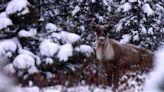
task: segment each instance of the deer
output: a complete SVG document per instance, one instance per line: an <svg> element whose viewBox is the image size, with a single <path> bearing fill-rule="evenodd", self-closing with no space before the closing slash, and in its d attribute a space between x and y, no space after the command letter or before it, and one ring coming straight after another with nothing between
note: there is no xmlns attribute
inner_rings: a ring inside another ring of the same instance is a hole
<svg viewBox="0 0 164 92"><path fill-rule="evenodd" d="M119 79L126 71L133 70L145 69L145 71L148 71L153 65L153 58L154 54L149 50L145 48L136 46L136 45L131 44L127 43L123 44L116 40L111 38L108 36L113 27L112 25L99 25L95 23L91 23L91 30L95 32L96 34L96 55L97 62L102 62L105 71L107 76L108 85L111 86L114 92L118 92L117 87L118 89L119 83ZM134 66L136 67L133 67Z"/></svg>

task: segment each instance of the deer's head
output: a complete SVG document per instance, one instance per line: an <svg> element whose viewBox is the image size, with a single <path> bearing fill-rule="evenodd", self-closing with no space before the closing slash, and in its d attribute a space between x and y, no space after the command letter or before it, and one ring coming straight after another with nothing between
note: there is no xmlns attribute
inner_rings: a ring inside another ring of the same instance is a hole
<svg viewBox="0 0 164 92"><path fill-rule="evenodd" d="M92 31L96 32L97 39L96 37L96 39L98 43L102 45L106 43L108 39L109 32L112 28L112 26L108 25L99 25L95 23L91 23L91 25Z"/></svg>

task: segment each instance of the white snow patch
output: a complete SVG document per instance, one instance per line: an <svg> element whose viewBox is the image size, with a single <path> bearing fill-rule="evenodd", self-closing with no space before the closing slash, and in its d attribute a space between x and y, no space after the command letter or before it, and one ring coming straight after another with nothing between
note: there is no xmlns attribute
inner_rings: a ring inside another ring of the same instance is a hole
<svg viewBox="0 0 164 92"><path fill-rule="evenodd" d="M83 53L87 56L88 56L92 55L90 54L94 52L93 48L91 46L87 45L83 44L85 45L80 45L80 47L75 48L75 50Z"/></svg>
<svg viewBox="0 0 164 92"><path fill-rule="evenodd" d="M1 73L0 74L0 91L3 92L8 92L11 86L12 86L12 82L10 78Z"/></svg>
<svg viewBox="0 0 164 92"><path fill-rule="evenodd" d="M8 74L15 74L16 72L16 71L12 63L8 64L3 68L3 72L7 73Z"/></svg>
<svg viewBox="0 0 164 92"><path fill-rule="evenodd" d="M131 37L129 34L125 34L124 36L123 34L121 41L120 39L120 43L124 43L122 44L127 43L128 43Z"/></svg>
<svg viewBox="0 0 164 92"><path fill-rule="evenodd" d="M15 42L11 40L3 40L5 41L1 41L0 44L0 55L4 55L8 52L15 52L17 48L17 46Z"/></svg>
<svg viewBox="0 0 164 92"><path fill-rule="evenodd" d="M125 3L121 5L120 6L117 10L118 12L122 11L123 12L129 12L127 11L131 10L132 7L130 3L128 2L126 3Z"/></svg>
<svg viewBox="0 0 164 92"><path fill-rule="evenodd" d="M72 12L72 16L76 15L80 10L80 8L77 4L77 6L75 6L74 10Z"/></svg>
<svg viewBox="0 0 164 92"><path fill-rule="evenodd" d="M104 6L108 6L108 2L106 0L102 0L102 1L104 5Z"/></svg>
<svg viewBox="0 0 164 92"><path fill-rule="evenodd" d="M66 31L62 31L61 33L61 37L64 43L71 43L71 44L79 40L80 38L80 36L76 34L67 32Z"/></svg>
<svg viewBox="0 0 164 92"><path fill-rule="evenodd" d="M151 26L148 30L148 34L154 35L152 34L154 34L153 29Z"/></svg>
<svg viewBox="0 0 164 92"><path fill-rule="evenodd" d="M52 33L52 35L51 36L59 40L62 39L61 34L59 33Z"/></svg>
<svg viewBox="0 0 164 92"><path fill-rule="evenodd" d="M52 64L53 63L53 59L51 58L46 58L45 60L46 64Z"/></svg>
<svg viewBox="0 0 164 92"><path fill-rule="evenodd" d="M119 23L115 25L116 29L116 32L120 32L123 27L122 28L122 23Z"/></svg>
<svg viewBox="0 0 164 92"><path fill-rule="evenodd" d="M7 16L6 12L2 12L1 14L0 12L0 18L7 18Z"/></svg>
<svg viewBox="0 0 164 92"><path fill-rule="evenodd" d="M33 57L29 55L25 54L21 54L19 55L14 59L13 64L14 66L20 69L28 69L34 66L35 66L35 61Z"/></svg>
<svg viewBox="0 0 164 92"><path fill-rule="evenodd" d="M58 44L53 42L49 39L46 39L42 41L39 47L41 55L49 57L53 57L58 51L60 47Z"/></svg>
<svg viewBox="0 0 164 92"><path fill-rule="evenodd" d="M132 2L137 2L137 0L128 0L129 2L134 3Z"/></svg>
<svg viewBox="0 0 164 92"><path fill-rule="evenodd" d="M35 37L35 36L37 33L36 29L31 28L29 31L23 30L19 31L18 35L21 37Z"/></svg>
<svg viewBox="0 0 164 92"><path fill-rule="evenodd" d="M8 4L6 9L6 13L9 14L15 14L13 13L19 12L26 8L28 4L29 4L27 0L11 0Z"/></svg>
<svg viewBox="0 0 164 92"><path fill-rule="evenodd" d="M57 31L57 29L58 29L56 25L52 23L47 23L46 28L46 30L51 31Z"/></svg>
<svg viewBox="0 0 164 92"><path fill-rule="evenodd" d="M0 30L7 27L14 24L12 22L9 18L1 18L2 17L4 16L2 14L0 18Z"/></svg>
<svg viewBox="0 0 164 92"><path fill-rule="evenodd" d="M97 1L95 0L91 0L92 3L95 3Z"/></svg>
<svg viewBox="0 0 164 92"><path fill-rule="evenodd" d="M37 73L40 71L35 67L37 66L31 66L28 70L29 75L30 74Z"/></svg>
<svg viewBox="0 0 164 92"><path fill-rule="evenodd" d="M141 26L141 31L144 35L145 34L147 33L147 29L142 25Z"/></svg>
<svg viewBox="0 0 164 92"><path fill-rule="evenodd" d="M35 59L36 64L38 65L42 62L41 61L40 57L32 53L31 51L20 48L19 50L19 54L25 54L30 56Z"/></svg>
<svg viewBox="0 0 164 92"><path fill-rule="evenodd" d="M164 92L164 88L163 90L164 84L164 78L163 80L164 76L164 68L163 70L164 64L164 46L160 48L159 49L155 54L155 59L154 68L152 73L150 73L149 77L146 81L145 86L144 90L145 88L145 92Z"/></svg>
<svg viewBox="0 0 164 92"><path fill-rule="evenodd" d="M147 14L147 16L150 16L154 14L154 12L148 3L147 3L143 5L142 8L143 12Z"/></svg>
<svg viewBox="0 0 164 92"><path fill-rule="evenodd" d="M58 57L60 61L67 61L69 59L67 58L73 55L73 48L71 44L66 44L62 46L61 47L57 56Z"/></svg>

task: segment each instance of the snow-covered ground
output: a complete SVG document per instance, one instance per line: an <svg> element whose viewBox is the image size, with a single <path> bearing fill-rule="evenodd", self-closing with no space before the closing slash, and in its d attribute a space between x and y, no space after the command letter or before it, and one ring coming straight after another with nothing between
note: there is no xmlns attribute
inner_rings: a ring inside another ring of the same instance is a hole
<svg viewBox="0 0 164 92"><path fill-rule="evenodd" d="M111 89L112 88L104 88L100 87L88 86L79 86L67 88L63 86L59 85L56 86L44 88L41 89L35 86L33 87L19 87L19 86L11 88L12 89L8 92L112 92Z"/></svg>

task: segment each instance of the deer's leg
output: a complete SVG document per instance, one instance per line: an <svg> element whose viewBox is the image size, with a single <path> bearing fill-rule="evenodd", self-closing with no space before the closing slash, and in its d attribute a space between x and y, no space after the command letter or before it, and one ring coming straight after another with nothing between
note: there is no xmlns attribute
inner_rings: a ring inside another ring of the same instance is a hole
<svg viewBox="0 0 164 92"><path fill-rule="evenodd" d="M113 74L114 72L113 76L114 74L113 79L113 91L116 92L117 92L119 84L119 72L118 69L114 70Z"/></svg>

